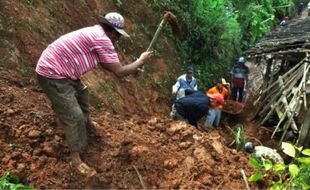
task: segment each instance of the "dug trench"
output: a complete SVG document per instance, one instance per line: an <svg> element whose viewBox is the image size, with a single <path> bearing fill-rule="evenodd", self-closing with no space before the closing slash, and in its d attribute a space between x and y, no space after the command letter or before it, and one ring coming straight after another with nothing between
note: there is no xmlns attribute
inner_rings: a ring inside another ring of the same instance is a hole
<svg viewBox="0 0 310 190"><path fill-rule="evenodd" d="M85 162L97 170L97 175L89 179L72 169L67 161L68 149L61 129L56 127L54 116L47 98L36 86L31 88L23 86L21 81L7 78L7 80L0 79L0 148L1 152L0 157L1 162L0 173L7 171L20 177L22 181L41 189L52 188L60 189L75 188L126 188L130 189L149 188L182 188L241 189L245 188L240 169L244 169L248 176L255 171L248 163L248 155L242 152L227 148L227 144L234 138L225 128L209 129L203 132L198 130L194 127L183 122L175 121L164 115L149 116L125 113L117 113L107 110L99 111L92 107L92 120L98 124L89 134L89 145L82 155ZM269 132L257 126L246 119L247 115L234 116L234 121L243 122L245 126L246 137L254 137L259 141L264 141ZM252 183L250 188L265 188L265 184L256 184Z"/></svg>

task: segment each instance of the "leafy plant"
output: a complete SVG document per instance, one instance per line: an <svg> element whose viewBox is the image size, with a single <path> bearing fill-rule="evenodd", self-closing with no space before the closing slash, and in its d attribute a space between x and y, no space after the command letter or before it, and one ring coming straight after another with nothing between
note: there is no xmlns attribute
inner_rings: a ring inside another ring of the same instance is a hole
<svg viewBox="0 0 310 190"><path fill-rule="evenodd" d="M252 166L257 169L257 172L250 176L249 181L254 182L261 180L264 176L268 176L274 178L270 185L270 189L274 190L283 189L310 189L310 149L302 149L302 147L298 147L293 145L289 143L283 142L282 147L284 153L292 158L292 161L286 165L281 163L277 163L273 164L270 160L265 160L261 161L253 156L251 156L249 161Z"/></svg>
<svg viewBox="0 0 310 190"><path fill-rule="evenodd" d="M227 128L231 130L230 131L234 134L235 138L231 144L228 146L231 147L233 145L235 145L237 150L240 150L244 148L245 141L244 134L244 128L242 124L238 124L234 126L234 130L229 127Z"/></svg>
<svg viewBox="0 0 310 190"><path fill-rule="evenodd" d="M11 190L34 190L35 188L31 186L22 184L17 176L9 174L9 172L6 172L0 179L0 189Z"/></svg>
<svg viewBox="0 0 310 190"><path fill-rule="evenodd" d="M121 0L114 0L114 2L119 8L123 3L123 1Z"/></svg>
<svg viewBox="0 0 310 190"><path fill-rule="evenodd" d="M184 35L182 39L175 39L176 45L180 56L184 61L185 65L195 65L197 71L195 75L199 80L199 85L200 90L205 90L211 86L217 78L222 77L226 78L230 77L230 68L236 60L242 53L242 51L252 46L261 37L267 33L276 26L281 18L285 15L291 15L294 5L292 0L258 0L254 1L242 0L174 0L155 0L151 1L154 8L159 10L161 13L166 10L170 10L177 15L180 24Z"/></svg>

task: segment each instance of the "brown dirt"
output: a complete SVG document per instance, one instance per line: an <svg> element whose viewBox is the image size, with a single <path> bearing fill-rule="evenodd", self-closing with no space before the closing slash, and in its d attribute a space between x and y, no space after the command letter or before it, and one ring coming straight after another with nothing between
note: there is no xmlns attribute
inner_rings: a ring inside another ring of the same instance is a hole
<svg viewBox="0 0 310 190"><path fill-rule="evenodd" d="M206 132L199 131L192 126L161 116L148 116L132 114L116 114L107 110L103 112L99 112L93 109L93 119L100 127L94 129L90 136L88 149L82 155L84 160L99 172L94 178L87 178L75 172L67 162L68 150L61 129L57 128L46 96L35 87L26 87L8 83L0 79L0 99L2 103L0 107L0 132L1 161L0 172L10 171L20 177L25 183L29 183L39 188L141 188L141 184L134 168L135 165L148 188L200 188L223 189L238 189L245 188L239 171L242 167L248 175L254 171L248 164L248 155L226 148L229 138L228 131L221 129L210 129ZM254 183L251 188L257 188Z"/></svg>
<svg viewBox="0 0 310 190"><path fill-rule="evenodd" d="M143 23L150 24L149 18L156 18L153 11L147 7L146 0L139 3L131 0L123 1L126 9L118 8L110 1L87 0L86 7L67 1L33 1L35 5L27 5L16 0L0 2L1 15L1 22L7 34L1 37L0 50L1 55L0 72L0 176L7 170L19 176L24 183L28 183L38 188L72 189L79 188L142 188L138 173L142 176L147 188L170 188L245 189L240 173L242 167L249 176L254 171L248 164L248 155L225 147L233 137L224 129L210 129L206 132L202 132L191 126L181 122L174 121L167 117L171 105L170 94L170 86L158 89L157 84L166 84L163 76L176 77L176 53L168 38L163 37L159 42L163 47L164 51L147 66L148 73L137 78L129 77L119 80L110 73L96 69L82 79L90 86L92 94L97 98L91 108L92 118L100 127L94 129L90 135L88 148L82 155L83 159L91 166L97 170L98 174L92 178L86 178L78 173L67 163L68 149L61 129L57 128L48 99L37 85L34 72L35 63L43 49L58 36L75 29L94 23L95 18L89 15L111 9L121 11L131 21L129 30L135 43L124 40L127 52L122 52L123 48L119 47L120 57L126 64L132 61L146 48L157 25L156 21L150 27L150 32L144 34L136 23ZM250 122L245 131L259 139L261 138L253 130L261 131ZM244 122L237 116L233 116L231 122ZM250 188L267 188L252 183ZM102 103L101 108L95 108L97 103ZM134 10L130 14L127 9ZM169 66L168 61L175 64Z"/></svg>

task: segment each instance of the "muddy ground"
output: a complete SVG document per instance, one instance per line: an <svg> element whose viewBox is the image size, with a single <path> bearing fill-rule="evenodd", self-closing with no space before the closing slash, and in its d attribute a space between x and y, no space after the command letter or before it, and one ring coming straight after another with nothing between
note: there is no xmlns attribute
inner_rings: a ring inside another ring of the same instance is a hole
<svg viewBox="0 0 310 190"><path fill-rule="evenodd" d="M34 70L35 64L41 53L48 44L64 33L95 23L94 15L109 10L116 10L124 14L129 25L128 29L132 37L133 41L124 41L123 46L117 47L122 61L126 64L134 60L147 46L157 26L158 15L148 7L146 1L124 1L123 8L117 7L114 1L84 0L68 1L31 1L8 0L0 2L0 33L0 103L0 175L7 171L20 177L23 182L41 189L111 188L132 189L150 188L172 188L245 189L239 169L244 169L248 176L255 171L248 164L248 155L226 147L234 137L223 127L216 129L208 129L205 133L185 123L171 120L168 115L172 101L169 79L175 79L179 73L177 55L169 39L162 36L159 42L158 54L147 67L147 73L138 78L130 77L120 80L106 72L95 71L83 79L90 87L92 94L92 119L99 125L89 133L89 148L81 155L88 164L95 168L98 174L94 177L88 178L75 172L67 162L68 149L61 129L56 127L55 119L49 101L37 84ZM244 123L247 138L252 140L257 144L263 143L271 147L274 142L269 140L270 130L258 126L250 121L249 110L238 116L225 115L228 125ZM266 184L250 184L252 189L266 188ZM157 18L152 23L146 18Z"/></svg>
<svg viewBox="0 0 310 190"><path fill-rule="evenodd" d="M95 177L88 178L75 172L67 162L68 149L61 129L56 127L54 116L47 98L36 85L25 86L21 80L8 75L0 80L0 147L1 175L7 170L19 176L24 183L28 183L38 188L143 188L138 176L141 175L146 188L200 188L223 189L241 189L245 188L239 169L244 169L248 176L255 171L248 165L248 155L226 147L234 137L222 127L218 129L209 129L205 132L201 132L194 127L182 122L172 120L164 115L150 116L131 114L118 114L109 110L97 110L92 107L92 118L98 125L90 134L88 149L82 154L83 158L88 164L96 169L98 173ZM269 131L250 123L245 115L233 116L226 115L226 120L232 120L237 123L246 122L246 132L247 138L252 138L265 143L270 135ZM251 188L265 188L264 184L251 184Z"/></svg>

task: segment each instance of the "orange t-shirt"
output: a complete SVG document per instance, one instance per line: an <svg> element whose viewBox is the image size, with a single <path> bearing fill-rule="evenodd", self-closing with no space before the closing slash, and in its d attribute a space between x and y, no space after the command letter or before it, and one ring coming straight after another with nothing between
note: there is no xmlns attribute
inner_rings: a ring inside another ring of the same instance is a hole
<svg viewBox="0 0 310 190"><path fill-rule="evenodd" d="M207 91L207 94L221 94L225 100L227 98L229 94L228 90L224 87L223 87L221 92L220 93L219 89L215 86L211 88ZM223 107L223 105L222 104L218 104L214 106L212 106L212 109L222 109Z"/></svg>

